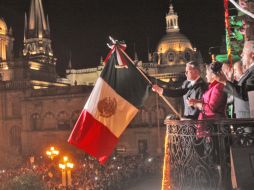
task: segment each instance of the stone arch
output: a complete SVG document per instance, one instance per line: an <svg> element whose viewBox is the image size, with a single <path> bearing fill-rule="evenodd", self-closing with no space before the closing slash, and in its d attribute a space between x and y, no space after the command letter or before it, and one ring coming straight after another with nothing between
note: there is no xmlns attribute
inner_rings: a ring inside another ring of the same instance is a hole
<svg viewBox="0 0 254 190"><path fill-rule="evenodd" d="M43 117L43 129L56 129L57 123L55 117L55 115L51 112L46 112Z"/></svg>
<svg viewBox="0 0 254 190"><path fill-rule="evenodd" d="M191 49L187 48L186 48L184 52L184 59L187 63L188 62L193 59L193 54Z"/></svg>
<svg viewBox="0 0 254 190"><path fill-rule="evenodd" d="M176 57L177 57L176 53L173 49L169 49L166 54L167 62L168 63L174 63L176 61Z"/></svg>
<svg viewBox="0 0 254 190"><path fill-rule="evenodd" d="M32 115L31 113L30 120L30 125L32 130L39 130L40 128L40 120L41 118L39 113L33 113Z"/></svg>
<svg viewBox="0 0 254 190"><path fill-rule="evenodd" d="M68 113L65 111L60 111L57 116L57 128L61 130L65 130L70 128L70 121Z"/></svg>
<svg viewBox="0 0 254 190"><path fill-rule="evenodd" d="M174 20L170 19L170 26L173 27L173 21Z"/></svg>
<svg viewBox="0 0 254 190"><path fill-rule="evenodd" d="M34 43L32 43L32 44L31 48L32 47L31 49L34 53L36 50L36 44Z"/></svg>
<svg viewBox="0 0 254 190"><path fill-rule="evenodd" d="M28 44L27 46L27 50L28 52L32 51L32 49L31 44Z"/></svg>

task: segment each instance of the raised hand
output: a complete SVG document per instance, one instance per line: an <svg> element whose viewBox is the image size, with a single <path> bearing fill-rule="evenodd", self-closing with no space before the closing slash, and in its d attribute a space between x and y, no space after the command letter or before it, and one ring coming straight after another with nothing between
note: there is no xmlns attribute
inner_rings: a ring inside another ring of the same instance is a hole
<svg viewBox="0 0 254 190"><path fill-rule="evenodd" d="M162 88L159 86L155 84L155 85L152 86L152 90L160 95L164 94L163 93L163 88Z"/></svg>

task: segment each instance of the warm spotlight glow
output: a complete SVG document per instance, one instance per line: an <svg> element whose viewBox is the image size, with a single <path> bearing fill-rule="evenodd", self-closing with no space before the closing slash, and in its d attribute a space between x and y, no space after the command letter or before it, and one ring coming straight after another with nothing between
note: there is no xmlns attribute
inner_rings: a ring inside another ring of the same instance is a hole
<svg viewBox="0 0 254 190"><path fill-rule="evenodd" d="M33 89L37 90L40 89L44 89L48 87L37 86L33 86Z"/></svg>
<svg viewBox="0 0 254 190"><path fill-rule="evenodd" d="M9 69L7 65L3 67L3 70L8 70Z"/></svg>
<svg viewBox="0 0 254 190"><path fill-rule="evenodd" d="M64 170L66 168L65 164L61 164L60 162L59 167L59 168Z"/></svg>
<svg viewBox="0 0 254 190"><path fill-rule="evenodd" d="M30 61L29 64L30 69L33 70L40 70L41 69L41 65L38 63ZM36 52L35 51L35 53L36 53Z"/></svg>
<svg viewBox="0 0 254 190"><path fill-rule="evenodd" d="M59 149L58 151L55 147L51 146L49 150L46 151L46 155L52 160L57 156L58 156L60 152L59 153Z"/></svg>
<svg viewBox="0 0 254 190"><path fill-rule="evenodd" d="M74 165L73 163L68 163L66 164L67 168L73 169Z"/></svg>
<svg viewBox="0 0 254 190"><path fill-rule="evenodd" d="M68 161L68 157L66 156L63 157L64 162L67 162Z"/></svg>

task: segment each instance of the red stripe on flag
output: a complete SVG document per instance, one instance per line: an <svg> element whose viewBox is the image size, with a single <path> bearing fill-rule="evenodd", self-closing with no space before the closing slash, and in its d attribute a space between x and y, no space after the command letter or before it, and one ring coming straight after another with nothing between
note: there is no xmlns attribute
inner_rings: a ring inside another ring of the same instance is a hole
<svg viewBox="0 0 254 190"><path fill-rule="evenodd" d="M118 141L118 138L111 133L108 129L108 128L94 118L90 113L85 110L83 110L81 114L74 127L74 129L71 134L68 140L69 143L83 150L87 153L93 156L98 159L101 164L105 164L105 163L115 147Z"/></svg>

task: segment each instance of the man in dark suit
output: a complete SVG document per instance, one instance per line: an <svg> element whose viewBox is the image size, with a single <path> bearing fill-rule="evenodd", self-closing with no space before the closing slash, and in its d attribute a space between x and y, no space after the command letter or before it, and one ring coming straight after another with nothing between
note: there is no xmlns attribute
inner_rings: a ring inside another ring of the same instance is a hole
<svg viewBox="0 0 254 190"><path fill-rule="evenodd" d="M217 75L216 80L224 84L225 86L224 90L228 93L232 94L232 95L237 98L233 100L237 102L235 102L235 111L237 118L249 118L250 116L249 101L248 92L253 91L254 89L254 41L246 41L243 48L242 57L243 69L244 67L245 71L243 75L237 83L231 82L227 80L225 76L221 73Z"/></svg>
<svg viewBox="0 0 254 190"><path fill-rule="evenodd" d="M233 96L234 108L235 117L238 118L250 118L250 114L249 101L246 101L240 98L234 97ZM241 85L243 81L241 80L243 76L245 76L244 74L242 62L238 62L234 63L234 83Z"/></svg>
<svg viewBox="0 0 254 190"><path fill-rule="evenodd" d="M201 73L199 65L197 62L191 61L186 64L185 74L187 78L179 89L163 88L157 85L153 85L153 91L157 92L158 94L163 95L170 97L179 97L183 96L184 106L184 118L193 119L197 119L200 111L196 108L188 106L187 101L189 98L196 99L200 99L207 88L207 85L205 81L200 77L200 73Z"/></svg>

